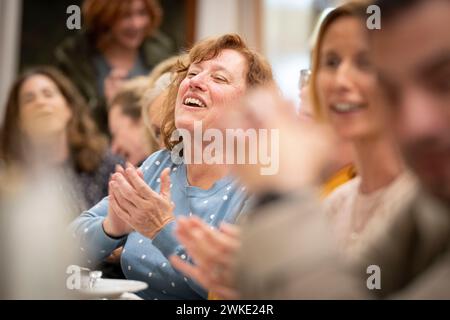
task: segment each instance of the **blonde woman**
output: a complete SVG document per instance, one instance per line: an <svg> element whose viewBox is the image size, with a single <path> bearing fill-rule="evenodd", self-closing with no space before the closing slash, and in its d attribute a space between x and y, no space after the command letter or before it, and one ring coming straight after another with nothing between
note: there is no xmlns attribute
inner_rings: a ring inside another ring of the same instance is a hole
<svg viewBox="0 0 450 320"><path fill-rule="evenodd" d="M148 77L139 77L125 82L114 97L108 107L108 121L111 138L111 146L112 152L121 156L135 166L140 166L145 159L160 148L158 143L154 136L145 127L145 121L142 112L141 102L149 85L149 81Z"/></svg>

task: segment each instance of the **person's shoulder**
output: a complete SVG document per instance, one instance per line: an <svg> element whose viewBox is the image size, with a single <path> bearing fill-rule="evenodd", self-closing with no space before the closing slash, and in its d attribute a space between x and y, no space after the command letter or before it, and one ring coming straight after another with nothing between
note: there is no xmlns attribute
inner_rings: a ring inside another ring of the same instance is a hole
<svg viewBox="0 0 450 320"><path fill-rule="evenodd" d="M173 40L167 35L158 29L156 32L154 32L152 36L148 38L144 41L144 44L151 45L156 45L161 46L166 49L169 49L174 50L175 46L175 44Z"/></svg>
<svg viewBox="0 0 450 320"><path fill-rule="evenodd" d="M160 31L156 31L152 36L146 39L142 45L142 49L143 57L146 63L151 66L155 66L156 65L163 60L177 54L177 50L174 41L169 37L165 34Z"/></svg>
<svg viewBox="0 0 450 320"><path fill-rule="evenodd" d="M144 180L149 181L155 177L159 177L160 173L166 168L171 167L176 164L172 161L171 150L163 149L156 152L151 155L144 161L140 167L144 175Z"/></svg>
<svg viewBox="0 0 450 320"><path fill-rule="evenodd" d="M94 50L90 37L86 32L80 32L72 36L66 38L56 47L55 52L55 57L58 62L64 62L67 60L73 60L84 59L84 57L92 54Z"/></svg>
<svg viewBox="0 0 450 320"><path fill-rule="evenodd" d="M359 177L356 177L352 179L335 188L326 198L325 196L325 202L333 202L339 199L346 198L350 195L355 194L357 193L361 182Z"/></svg>
<svg viewBox="0 0 450 320"><path fill-rule="evenodd" d="M419 189L414 198L409 204L406 209L408 217L414 221L416 231L420 233L422 239L432 238L436 239L441 237L440 241L434 241L437 242L441 242L448 238L448 234L450 234L450 206L423 189Z"/></svg>
<svg viewBox="0 0 450 320"><path fill-rule="evenodd" d="M100 165L103 166L107 167L111 167L115 168L115 165L119 164L120 165L125 165L125 161L122 157L112 153L110 149L109 149L104 152L101 163Z"/></svg>
<svg viewBox="0 0 450 320"><path fill-rule="evenodd" d="M141 167L144 168L150 165L155 164L158 166L163 163L163 164L167 164L168 163L172 164L173 162L171 158L171 151L165 148L155 152L152 154L143 162Z"/></svg>

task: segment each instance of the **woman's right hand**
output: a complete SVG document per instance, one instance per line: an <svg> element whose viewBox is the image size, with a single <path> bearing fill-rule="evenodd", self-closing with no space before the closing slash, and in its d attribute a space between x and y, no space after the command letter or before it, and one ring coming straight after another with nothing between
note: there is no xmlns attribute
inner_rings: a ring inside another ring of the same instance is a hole
<svg viewBox="0 0 450 320"><path fill-rule="evenodd" d="M126 222L122 220L116 212L114 208L116 208L120 205L115 197L111 191L109 191L109 200L108 213L107 217L103 220L103 228L106 234L112 237L117 238L127 235L133 231L133 228ZM120 165L116 165L116 173L124 174L124 169Z"/></svg>

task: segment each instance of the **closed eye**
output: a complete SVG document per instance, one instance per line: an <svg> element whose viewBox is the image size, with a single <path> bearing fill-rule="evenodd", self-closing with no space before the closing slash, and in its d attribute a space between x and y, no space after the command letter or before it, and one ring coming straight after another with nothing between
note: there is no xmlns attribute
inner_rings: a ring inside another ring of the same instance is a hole
<svg viewBox="0 0 450 320"><path fill-rule="evenodd" d="M222 76L218 75L213 75L213 79L217 81L228 83L228 79Z"/></svg>
<svg viewBox="0 0 450 320"><path fill-rule="evenodd" d="M22 96L21 101L21 103L25 105L32 102L34 99L35 95L30 93L29 93Z"/></svg>
<svg viewBox="0 0 450 320"><path fill-rule="evenodd" d="M199 73L194 72L190 72L187 74L187 78L191 78L197 75Z"/></svg>
<svg viewBox="0 0 450 320"><path fill-rule="evenodd" d="M44 96L48 98L51 98L52 97L54 93L53 91L49 89L45 89L43 92Z"/></svg>

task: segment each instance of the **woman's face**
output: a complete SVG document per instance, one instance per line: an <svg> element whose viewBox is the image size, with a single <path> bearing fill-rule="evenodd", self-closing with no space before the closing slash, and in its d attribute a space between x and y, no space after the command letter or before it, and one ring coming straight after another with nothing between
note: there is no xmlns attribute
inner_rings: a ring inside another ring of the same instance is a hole
<svg viewBox="0 0 450 320"><path fill-rule="evenodd" d="M316 86L321 107L323 112L341 138L352 140L364 139L381 132L381 126L383 122L381 116L382 112L378 102L379 97L377 81L369 57L369 46L365 31L365 25L360 19L353 17L342 17L333 22L327 30L322 42Z"/></svg>
<svg viewBox="0 0 450 320"><path fill-rule="evenodd" d="M65 131L72 116L72 112L65 98L55 83L51 79L44 75L33 75L24 82L21 87L19 93L19 126L22 132L30 139L38 138L45 138L59 134Z"/></svg>
<svg viewBox="0 0 450 320"><path fill-rule="evenodd" d="M147 35L148 27L150 23L150 18L145 3L141 0L132 0L127 10L112 27L112 32L114 40L121 46L133 50L137 50L142 44Z"/></svg>
<svg viewBox="0 0 450 320"><path fill-rule="evenodd" d="M179 129L183 128L193 133L194 123L201 121L203 130L210 128L217 128L219 125L221 111L223 113L225 109L234 107L241 96L245 93L246 87L246 77L248 68L246 60L239 52L229 49L223 49L216 58L198 63L191 64L188 70L186 78L182 81L178 90L175 111L175 126Z"/></svg>
<svg viewBox="0 0 450 320"><path fill-rule="evenodd" d="M127 161L136 166L146 159L151 151L145 138L144 131L144 125L141 119L137 120L132 119L130 116L123 114L121 105L113 105L108 114L109 127L112 139L111 142L111 151L115 154L122 156Z"/></svg>

